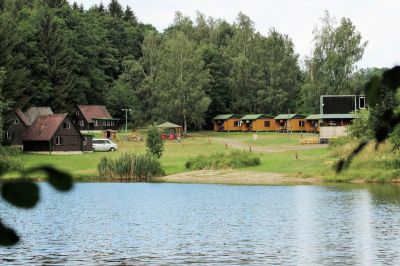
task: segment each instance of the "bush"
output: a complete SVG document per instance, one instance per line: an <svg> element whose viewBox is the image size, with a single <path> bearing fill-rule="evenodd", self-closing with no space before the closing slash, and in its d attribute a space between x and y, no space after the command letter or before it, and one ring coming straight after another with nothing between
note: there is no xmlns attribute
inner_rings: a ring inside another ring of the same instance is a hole
<svg viewBox="0 0 400 266"><path fill-rule="evenodd" d="M161 157L164 149L164 143L161 137L161 134L157 128L153 126L150 126L148 130L148 135L146 141L146 145L148 153L149 152L156 157L159 158Z"/></svg>
<svg viewBox="0 0 400 266"><path fill-rule="evenodd" d="M250 167L259 165L261 163L260 158L256 155L249 152L239 151L233 151L229 154L221 153L215 153L208 156L203 156L203 155L191 158L184 164L187 169L193 170L212 169L233 168Z"/></svg>
<svg viewBox="0 0 400 266"><path fill-rule="evenodd" d="M2 172L7 172L18 171L23 169L22 163L14 157L21 151L16 148L12 147L6 147L2 146L1 148L0 146L0 168Z"/></svg>
<svg viewBox="0 0 400 266"><path fill-rule="evenodd" d="M346 136L341 136L343 137L331 138L329 141L329 145L331 148L343 146L349 143L353 143L357 142L354 138Z"/></svg>
<svg viewBox="0 0 400 266"><path fill-rule="evenodd" d="M141 181L150 181L154 177L161 176L165 175L160 163L153 155L149 154L133 154L125 153L118 158L114 159L107 157L102 157L98 166L99 177L102 179L116 179L120 180Z"/></svg>

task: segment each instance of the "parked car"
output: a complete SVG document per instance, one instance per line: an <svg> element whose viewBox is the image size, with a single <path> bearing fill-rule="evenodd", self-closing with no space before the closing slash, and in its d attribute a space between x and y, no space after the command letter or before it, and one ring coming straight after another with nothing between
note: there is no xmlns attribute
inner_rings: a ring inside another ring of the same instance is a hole
<svg viewBox="0 0 400 266"><path fill-rule="evenodd" d="M118 145L117 144L113 142L108 139L93 139L93 151L115 151L118 149Z"/></svg>

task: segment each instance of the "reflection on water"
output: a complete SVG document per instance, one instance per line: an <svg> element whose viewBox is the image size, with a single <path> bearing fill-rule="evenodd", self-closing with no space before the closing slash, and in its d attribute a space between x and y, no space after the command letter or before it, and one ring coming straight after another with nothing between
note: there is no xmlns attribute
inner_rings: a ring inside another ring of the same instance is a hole
<svg viewBox="0 0 400 266"><path fill-rule="evenodd" d="M21 211L0 203L0 210L5 222L15 225L24 241L13 248L0 248L0 265L53 264L119 264L136 265L167 264L238 264L343 265L396 265L400 260L400 190L398 186L373 185L369 186L342 185L328 186L233 186L211 185L149 184L83 183L77 185L73 192L65 194L55 192L43 183L42 188L43 200L35 210Z"/></svg>

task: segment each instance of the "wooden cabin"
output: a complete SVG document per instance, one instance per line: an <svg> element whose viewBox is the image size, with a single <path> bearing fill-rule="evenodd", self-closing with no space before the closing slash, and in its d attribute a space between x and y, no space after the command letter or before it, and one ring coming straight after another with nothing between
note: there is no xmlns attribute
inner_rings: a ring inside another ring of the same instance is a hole
<svg viewBox="0 0 400 266"><path fill-rule="evenodd" d="M276 130L276 126L275 121L273 116L262 114L255 114L253 115L245 115L245 116L241 118L242 124L242 131L245 132L249 132L254 131L252 132L263 131L274 131Z"/></svg>
<svg viewBox="0 0 400 266"><path fill-rule="evenodd" d="M306 130L306 119L305 121L306 116L299 114L280 114L274 118L278 133L279 132L291 132L295 131L300 132L305 132Z"/></svg>
<svg viewBox="0 0 400 266"><path fill-rule="evenodd" d="M43 115L53 114L51 108L47 107L32 107L24 112L20 109L16 109L6 116L5 123L6 127L5 132L5 138L8 143L12 145L22 145L23 139L23 135L35 120L38 116Z"/></svg>
<svg viewBox="0 0 400 266"><path fill-rule="evenodd" d="M241 117L240 115L232 114L221 114L223 115L218 115L213 118L214 130L215 132L225 131L229 132L230 131L240 131L242 130L241 123Z"/></svg>
<svg viewBox="0 0 400 266"><path fill-rule="evenodd" d="M83 148L89 143L84 143L85 139L71 118L68 114L54 114L52 115L47 115L39 116L24 134L23 139L23 150L29 152L50 152L48 153L57 152L77 152L81 153L85 150L91 150L90 147Z"/></svg>
<svg viewBox="0 0 400 266"><path fill-rule="evenodd" d="M320 128L319 123L320 115L318 114L311 114L305 118L306 122L305 124L306 132L313 133L318 133Z"/></svg>
<svg viewBox="0 0 400 266"><path fill-rule="evenodd" d="M115 130L118 128L118 123L119 119L112 118L106 107L103 105L78 105L74 111L73 120L80 130L97 131L103 131L108 129Z"/></svg>

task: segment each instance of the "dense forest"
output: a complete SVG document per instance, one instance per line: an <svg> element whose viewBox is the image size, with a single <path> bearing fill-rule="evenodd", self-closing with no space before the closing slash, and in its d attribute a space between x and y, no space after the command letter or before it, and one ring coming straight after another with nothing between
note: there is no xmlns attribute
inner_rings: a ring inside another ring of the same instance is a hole
<svg viewBox="0 0 400 266"><path fill-rule="evenodd" d="M299 58L291 38L271 27L266 36L256 31L253 21L243 13L239 13L235 21L231 23L198 13L194 21L177 11L174 20L164 32L158 32L152 25L141 23L130 6L123 7L117 0L112 0L108 6L95 5L86 10L80 5L62 0L0 0L0 107L4 112L13 108L26 108L30 106L50 106L57 112L68 112L77 104L105 104L115 117L124 117L121 108L131 108L130 119L135 126L143 126L155 121L168 120L194 129L209 125L212 117L221 113L257 113L274 114L290 112L305 113L318 112L320 94L355 94L370 75L379 70L375 69L359 70L355 64L362 58L366 44L350 19L342 18L338 22L326 12L322 17L313 33L313 45L307 58Z"/></svg>

